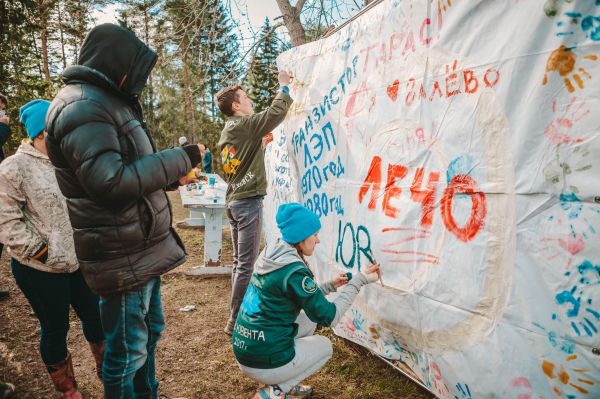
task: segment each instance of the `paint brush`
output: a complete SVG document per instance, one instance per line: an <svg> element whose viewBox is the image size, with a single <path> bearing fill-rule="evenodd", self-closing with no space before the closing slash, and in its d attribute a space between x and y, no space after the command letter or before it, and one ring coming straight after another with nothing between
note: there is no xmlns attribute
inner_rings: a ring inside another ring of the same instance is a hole
<svg viewBox="0 0 600 399"><path fill-rule="evenodd" d="M369 255L373 264L375 264L377 263L374 257L373 253L371 249L369 249ZM381 286L385 288L385 286L382 280L381 273L381 272L382 271L378 270L379 281L381 285Z"/></svg>

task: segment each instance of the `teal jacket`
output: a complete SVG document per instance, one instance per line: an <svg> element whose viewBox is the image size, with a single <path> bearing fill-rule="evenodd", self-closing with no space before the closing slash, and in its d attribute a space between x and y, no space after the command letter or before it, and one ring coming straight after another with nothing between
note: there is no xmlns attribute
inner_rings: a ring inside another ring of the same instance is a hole
<svg viewBox="0 0 600 399"><path fill-rule="evenodd" d="M11 131L9 126L3 123L0 123L0 162L2 162L5 157L2 146L8 141Z"/></svg>
<svg viewBox="0 0 600 399"><path fill-rule="evenodd" d="M366 278L360 273L339 291L339 295L334 302L327 301L322 288L315 283L313 274L300 257L295 248L279 239L273 245L265 247L258 260L239 312L232 339L234 353L239 363L248 367L266 369L280 367L290 362L295 356L294 340L299 327L295 322L301 310L304 310L308 318L317 324L326 326L335 325L358 293L362 285L367 283ZM326 290L332 289L332 285L328 284Z"/></svg>

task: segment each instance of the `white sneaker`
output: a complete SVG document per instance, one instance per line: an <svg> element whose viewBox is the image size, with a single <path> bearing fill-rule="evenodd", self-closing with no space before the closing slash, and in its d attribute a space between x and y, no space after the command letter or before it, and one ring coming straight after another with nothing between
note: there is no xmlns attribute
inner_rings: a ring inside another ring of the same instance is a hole
<svg viewBox="0 0 600 399"><path fill-rule="evenodd" d="M288 393L288 398L293 399L304 399L309 398L312 396L313 392L313 388L307 385L299 385L301 384L294 386Z"/></svg>
<svg viewBox="0 0 600 399"><path fill-rule="evenodd" d="M289 399L288 395L280 390L277 386L265 386L257 391L253 399Z"/></svg>

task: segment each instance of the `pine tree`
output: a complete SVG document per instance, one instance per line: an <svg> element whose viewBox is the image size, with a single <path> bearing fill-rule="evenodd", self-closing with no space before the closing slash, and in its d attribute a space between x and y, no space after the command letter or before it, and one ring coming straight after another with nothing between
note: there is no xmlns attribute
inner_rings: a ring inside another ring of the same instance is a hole
<svg viewBox="0 0 600 399"><path fill-rule="evenodd" d="M11 126L14 132L4 150L9 154L15 150L21 138L25 137L24 130L19 122L18 108L34 98L43 98L47 89L47 82L43 79L42 59L36 50L36 39L39 33L39 26L32 20L31 15L36 15L38 5L37 1L31 0L16 1L12 0L0 0L0 92L7 96L9 103L8 114L11 119Z"/></svg>
<svg viewBox="0 0 600 399"><path fill-rule="evenodd" d="M160 7L164 0L124 0L119 3L123 6L119 11L118 23L123 27L132 31L149 47L153 47L157 17L161 11ZM153 72L149 77L146 88L142 93L141 102L148 125L152 128L155 117L154 107L155 103L154 83Z"/></svg>
<svg viewBox="0 0 600 399"><path fill-rule="evenodd" d="M203 67L205 101L208 105L207 110L214 121L220 115L213 100L214 96L221 88L239 81L242 70L242 63L237 36L233 31L232 23L221 1L217 0L208 0L208 8L205 17L205 26L211 27L207 33L200 35L200 43L202 51L200 63Z"/></svg>
<svg viewBox="0 0 600 399"><path fill-rule="evenodd" d="M281 50L276 33L272 28L267 17L261 29L260 42L256 51L251 60L246 79L246 84L248 87L248 92L254 103L254 107L256 111L261 111L270 105L275 95L276 89L278 85L278 81L276 71L276 59Z"/></svg>

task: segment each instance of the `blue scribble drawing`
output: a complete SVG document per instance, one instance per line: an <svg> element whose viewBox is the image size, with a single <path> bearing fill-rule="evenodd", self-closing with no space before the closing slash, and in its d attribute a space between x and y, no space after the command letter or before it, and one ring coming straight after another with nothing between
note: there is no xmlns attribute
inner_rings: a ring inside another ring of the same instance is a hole
<svg viewBox="0 0 600 399"><path fill-rule="evenodd" d="M461 396L460 397L456 395L453 397L456 399L472 399L472 397L468 384L464 383L464 388L461 383L457 383L456 386Z"/></svg>
<svg viewBox="0 0 600 399"><path fill-rule="evenodd" d="M571 336L565 335L559 337L557 333L553 331L549 331L540 324L535 322L532 324L545 332L552 347L556 348L565 353L570 354L574 353L575 347L575 342Z"/></svg>
<svg viewBox="0 0 600 399"><path fill-rule="evenodd" d="M347 51L348 51L351 46L352 42L351 38L349 36L344 42L341 47L342 51L346 52Z"/></svg>
<svg viewBox="0 0 600 399"><path fill-rule="evenodd" d="M586 335L591 337L599 332L600 322L600 312L592 307L591 287L600 285L600 266L592 264L590 261L585 261L577 267L580 277L577 285L574 285L571 289L560 292L555 297L557 304L566 307L565 315L570 319L570 325L577 336ZM572 272L566 272L565 275L569 276Z"/></svg>
<svg viewBox="0 0 600 399"><path fill-rule="evenodd" d="M469 154L465 154L455 158L449 163L448 168L446 173L447 181L448 186L451 181L455 176L460 175L471 175L471 174L475 167L475 161L473 157Z"/></svg>
<svg viewBox="0 0 600 399"><path fill-rule="evenodd" d="M260 302L261 304L260 298L256 289L252 284L250 284L244 296L243 301L241 306L241 310L245 315L251 316L259 312L260 312Z"/></svg>

